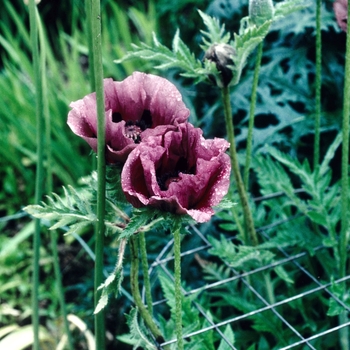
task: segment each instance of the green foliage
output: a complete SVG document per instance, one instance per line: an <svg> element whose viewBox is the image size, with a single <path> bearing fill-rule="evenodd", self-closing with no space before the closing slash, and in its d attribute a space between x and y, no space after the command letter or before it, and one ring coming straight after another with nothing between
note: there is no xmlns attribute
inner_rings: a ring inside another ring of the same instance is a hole
<svg viewBox="0 0 350 350"><path fill-rule="evenodd" d="M303 9L308 6L310 6L310 3L305 3L305 1L303 0L284 0L286 1L279 2L275 5L274 9L274 13L276 17L281 16L286 16L292 13Z"/></svg>
<svg viewBox="0 0 350 350"><path fill-rule="evenodd" d="M61 199L57 194L53 193L53 198L48 196L49 204L44 203L41 205L31 205L24 208L30 215L40 219L46 219L52 221L56 221L56 223L49 227L51 230L70 225L69 233L75 232L96 221L96 216L89 201L86 197L87 193L80 193L69 185L68 189L64 188L65 196L65 200Z"/></svg>
<svg viewBox="0 0 350 350"><path fill-rule="evenodd" d="M254 135L254 162L252 168L252 196L265 196L256 202L251 201L256 227L263 226L261 244L254 249L239 244L239 236L235 237L241 217L241 207L227 201L218 206L220 210L215 219L198 227L203 234L208 233L213 247L210 253L203 252L203 266L199 268L196 259L186 256L184 274L188 288L197 288L208 282L223 281L233 276L231 266L244 272L285 258L278 250L282 249L289 254L308 253L299 262L324 284L337 278L339 261L338 244L340 209L340 190L337 162L341 137L333 138L341 128L342 96L344 69L344 33L339 33L330 1L322 3L322 152L324 158L319 167L312 165L309 154L312 147L314 108L314 55L315 7L301 0L276 2L274 20L256 28L246 17L239 26L238 16L246 15L247 1L215 1L207 8L209 1L188 0L126 3L103 0L102 4L102 37L105 76L122 79L136 70L153 71L160 68L177 86L196 121L203 129L206 137L225 137L222 119L222 109L215 90L203 84L193 86L189 79L199 82L208 81L208 76L219 76L214 62L200 62L201 52L217 42L231 45L236 51L231 67L238 82L231 91L231 98L237 145L243 161L255 47L264 39L264 52L259 83ZM61 4L53 21L49 16L56 4L41 4L40 11L44 21L44 48L47 55L47 99L52 128L51 136L54 194L41 205L26 207L31 214L50 220L52 227L69 226L69 233L84 231L87 247L93 243L92 225L95 221L94 175L90 179L88 192L85 186L74 189L71 185L93 170L89 146L70 131L66 124L69 103L89 93L87 47L84 17L80 1ZM0 211L2 216L15 213L25 204L33 201L36 154L33 78L27 15L23 2L5 0L0 20L0 87L3 102L0 107ZM31 242L33 222L27 224L27 218L12 220L1 219L0 257L1 331L4 324L27 325L30 314ZM134 210L131 216L120 188L120 177L116 168L111 168L107 178L107 226L110 232L123 234L106 236L108 271L113 270L114 251L123 236L127 238L139 230L146 230L150 261L155 259L168 241L174 217L155 211ZM193 305L198 302L208 317L215 323L232 316L254 311L264 306L239 279L182 299L186 333L210 325ZM297 338L270 312L263 312L221 329L236 348L247 349L265 349L282 348ZM316 334L335 325L344 308L326 294L315 294L276 308L302 334ZM62 269L65 274L70 312L83 314L91 329L91 295L90 268L84 268L84 278L76 283L77 263L86 252L77 247L74 234L60 239ZM40 291L45 308L41 309L42 321L50 335L60 333L57 308L58 302L54 287L51 259L44 231L41 249L42 284ZM290 262L271 269L272 288L278 301L310 290L314 285ZM155 349L146 328L133 309L128 319L132 335L118 338L136 347ZM213 331L186 340L186 349L229 349L225 342ZM101 287L103 291L102 308L110 295L118 291L122 277L121 270L114 270ZM120 319L130 306L130 301L123 299L106 310L108 319ZM156 315L167 340L174 338L174 316ZM172 311L174 294L171 278L160 275L160 284ZM315 348L339 348L338 337L321 338L312 342ZM348 295L342 285L334 283L329 290L348 305ZM249 281L264 297L266 292L260 275L254 272ZM195 235L184 239L186 249L196 247ZM128 257L126 252L124 288L128 289ZM154 295L159 296L158 280L154 279ZM233 242L219 236L223 229ZM234 220L231 208L237 210L238 222ZM214 6L223 13L209 12ZM177 78L175 71L190 79ZM222 258L228 265L222 263L217 257Z"/></svg>
<svg viewBox="0 0 350 350"><path fill-rule="evenodd" d="M131 309L130 313L127 318L128 325L130 329L130 335L124 336L119 337L119 339L129 343L133 345L133 349L137 349L140 347L147 350L155 350L156 346L150 341L146 335L146 331L143 326L139 324L137 316L137 309Z"/></svg>
<svg viewBox="0 0 350 350"><path fill-rule="evenodd" d="M232 57L233 61L233 66L229 68L232 68L234 78L231 84L234 85L238 84L241 77L242 70L246 64L248 57L258 45L264 39L268 32L272 21L267 21L262 25L258 27L254 26L247 26L245 19L242 19L240 31L239 35L234 34L233 46L237 54Z"/></svg>
<svg viewBox="0 0 350 350"><path fill-rule="evenodd" d="M238 269L246 269L250 266L268 264L273 260L274 254L267 250L262 250L255 246L253 248L252 246L236 245L230 241L222 234L219 241L209 236L208 239L212 246L209 251L213 255L218 256L225 261L231 266Z"/></svg>
<svg viewBox="0 0 350 350"><path fill-rule="evenodd" d="M203 70L201 62L197 60L180 38L179 31L177 31L173 40L172 50L161 44L154 33L153 38L153 45L151 46L143 43L139 46L132 44L133 51L127 53L122 59L115 61L117 63L121 63L127 60L135 58L141 58L145 60L159 62L161 63L153 68L165 70L173 68L181 69L182 73L181 74L187 77L196 78L198 82L204 80L206 76Z"/></svg>
<svg viewBox="0 0 350 350"><path fill-rule="evenodd" d="M204 51L208 50L213 43L218 43L227 44L230 40L230 33L225 31L225 24L221 25L218 19L210 16L199 10L198 11L208 31L201 30L202 35L203 45L201 46Z"/></svg>
<svg viewBox="0 0 350 350"><path fill-rule="evenodd" d="M235 343L235 337L233 332L230 326L229 325L225 328L224 332L224 336L230 341L230 343L234 345ZM222 339L219 346L218 350L227 350L231 349L231 348L224 339Z"/></svg>

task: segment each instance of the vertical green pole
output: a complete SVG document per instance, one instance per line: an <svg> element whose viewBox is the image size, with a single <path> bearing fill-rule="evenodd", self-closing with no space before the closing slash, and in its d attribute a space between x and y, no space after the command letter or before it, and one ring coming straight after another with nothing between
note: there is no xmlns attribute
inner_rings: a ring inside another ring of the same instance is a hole
<svg viewBox="0 0 350 350"><path fill-rule="evenodd" d="M45 38L43 29L38 12L37 13L37 18L40 47L40 61L42 85L43 107L43 111L45 122L45 139L46 161L47 165L46 167L47 183L46 185L47 193L51 193L53 190L52 171L51 167L52 163L51 140L51 121L47 93L47 83L46 60ZM61 312L63 320L64 328L68 341L67 347L69 350L73 350L73 341L68 322L64 292L59 262L57 242L57 234L56 230L50 231L51 246L53 257L53 263L57 290Z"/></svg>
<svg viewBox="0 0 350 350"><path fill-rule="evenodd" d="M181 278L181 225L180 222L175 230L174 235L174 277L175 279L174 286L175 295L176 321L177 349L178 350L184 350L182 327L182 301Z"/></svg>
<svg viewBox="0 0 350 350"><path fill-rule="evenodd" d="M320 131L321 109L321 73L322 53L321 30L321 0L317 0L316 9L316 64L315 93L315 123L314 127L315 131L314 148L314 170L318 166L320 158Z"/></svg>
<svg viewBox="0 0 350 350"><path fill-rule="evenodd" d="M105 112L104 99L103 74L101 40L101 23L100 0L91 0L91 23L93 50L93 59L95 83L97 108L97 116L98 120L97 127L97 138L98 140L97 155L98 189L97 208L97 225L95 241L95 276L94 280L95 292L95 308L101 295L96 289L103 283L103 254L105 227L104 223L105 207L105 191L106 187L105 180L106 175L105 152ZM101 350L105 350L105 326L104 311L95 314L95 327L96 349Z"/></svg>
<svg viewBox="0 0 350 350"><path fill-rule="evenodd" d="M36 14L37 8L34 0L30 0L29 5L30 35L32 51L34 75L35 96L36 114L36 130L37 156L36 169L35 192L35 203L39 204L41 200L43 192L44 184L43 185L44 177L43 152L44 148L44 127L43 108L42 85L38 38L38 32ZM41 240L40 233L41 229L40 220L36 218L35 223L35 229L33 243L33 265L32 288L32 322L34 335L33 350L39 350L40 346L39 341L39 271L40 248Z"/></svg>
<svg viewBox="0 0 350 350"><path fill-rule="evenodd" d="M230 98L229 88L227 86L222 88L222 98L224 109L225 120L228 140L230 144L230 153L234 178L242 206L245 223L245 235L244 240L245 244L249 244L249 240L252 245L258 245L258 239L254 225L254 223L249 204L247 195L242 178L239 165L235 142L234 131L232 117L232 112Z"/></svg>
<svg viewBox="0 0 350 350"><path fill-rule="evenodd" d="M341 190L341 231L339 244L340 260L340 277L346 276L347 272L347 248L348 242L349 220L349 178L348 174L349 160L349 131L350 97L350 35L349 28L347 32L346 46L345 77L343 103L342 147L342 167ZM340 342L342 350L349 349L350 345L349 342L349 332L347 327L340 330ZM342 324L348 321L347 311L343 313L339 315L339 320ZM350 5L348 8L348 18L350 18ZM346 292L344 287L344 293Z"/></svg>

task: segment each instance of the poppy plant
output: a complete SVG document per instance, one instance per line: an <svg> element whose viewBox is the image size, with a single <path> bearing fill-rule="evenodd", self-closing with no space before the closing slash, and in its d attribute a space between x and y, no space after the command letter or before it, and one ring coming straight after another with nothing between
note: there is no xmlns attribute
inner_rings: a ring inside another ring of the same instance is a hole
<svg viewBox="0 0 350 350"><path fill-rule="evenodd" d="M190 112L184 104L180 93L174 85L166 79L150 74L134 72L131 76L120 82L109 79L104 79L105 111L106 162L110 164L124 162L131 151L146 137L152 135L162 134L168 125L172 125L176 122L181 123L187 121ZM83 98L70 104L71 110L68 115L68 125L75 134L83 138L96 153L97 149L97 127L96 94L92 93Z"/></svg>
<svg viewBox="0 0 350 350"><path fill-rule="evenodd" d="M123 192L130 203L135 207L150 206L176 214L187 214L199 222L207 222L214 213L212 206L217 205L227 192L229 187L231 166L229 157L225 152L230 145L226 140L218 138L211 140L205 140L202 136L202 131L189 123L183 123L175 126L169 126L163 135L153 135L147 138L131 152L123 168L121 178Z"/></svg>

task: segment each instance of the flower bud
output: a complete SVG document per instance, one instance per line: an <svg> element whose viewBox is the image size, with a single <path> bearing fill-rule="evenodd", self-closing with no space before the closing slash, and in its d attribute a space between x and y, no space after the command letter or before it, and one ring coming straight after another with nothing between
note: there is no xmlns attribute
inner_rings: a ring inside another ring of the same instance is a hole
<svg viewBox="0 0 350 350"><path fill-rule="evenodd" d="M272 19L274 14L274 7L272 1L273 0L250 0L249 3L249 16L253 24L260 26L265 22Z"/></svg>
<svg viewBox="0 0 350 350"><path fill-rule="evenodd" d="M221 81L216 83L220 86L228 86L233 76L232 70L227 65L233 65L233 61L231 57L236 53L232 46L225 44L221 43L219 44L215 44L210 47L205 53L204 58L215 63L217 69L221 74Z"/></svg>

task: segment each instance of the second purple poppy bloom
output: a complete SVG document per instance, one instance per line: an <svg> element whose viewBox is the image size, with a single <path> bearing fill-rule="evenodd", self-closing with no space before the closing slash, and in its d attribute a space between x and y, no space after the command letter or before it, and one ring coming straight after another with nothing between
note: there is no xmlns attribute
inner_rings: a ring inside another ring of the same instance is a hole
<svg viewBox="0 0 350 350"><path fill-rule="evenodd" d="M180 93L174 85L165 79L154 75L137 72L122 81L118 82L109 79L104 79L106 130L106 163L121 163L125 162L130 152L146 137L164 133L167 126L187 121L190 113L183 102ZM71 110L68 115L68 124L74 133L83 138L96 153L97 149L97 130L96 93L91 93L83 98L70 104Z"/></svg>
<svg viewBox="0 0 350 350"><path fill-rule="evenodd" d="M230 173L231 167L230 158L225 152L230 144L224 139L205 140L200 129L195 128L189 123L184 123L177 126L169 126L167 131L162 135L153 136L149 137L131 152L123 168L121 179L123 191L128 201L135 207L149 206L180 215L187 214L197 221L202 222L208 221L214 213L212 206L219 204L221 200L227 193L230 182Z"/></svg>

